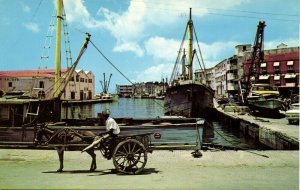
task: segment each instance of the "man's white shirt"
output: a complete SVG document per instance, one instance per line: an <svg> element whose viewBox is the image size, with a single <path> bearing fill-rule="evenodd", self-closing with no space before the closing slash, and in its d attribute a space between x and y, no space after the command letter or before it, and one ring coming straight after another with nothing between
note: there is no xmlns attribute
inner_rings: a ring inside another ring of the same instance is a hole
<svg viewBox="0 0 300 190"><path fill-rule="evenodd" d="M110 117L108 117L108 119L106 121L106 131L110 131L108 130L113 129L113 134L118 135L120 133L120 129L118 125L114 119Z"/></svg>

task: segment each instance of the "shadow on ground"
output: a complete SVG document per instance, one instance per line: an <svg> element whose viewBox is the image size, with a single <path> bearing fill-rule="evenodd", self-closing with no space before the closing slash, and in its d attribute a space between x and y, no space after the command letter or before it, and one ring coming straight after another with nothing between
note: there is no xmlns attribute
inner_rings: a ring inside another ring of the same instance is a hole
<svg viewBox="0 0 300 190"><path fill-rule="evenodd" d="M129 175L127 174L123 174L119 172L115 169L110 169L106 170L97 170L92 172L89 170L66 170L61 172L53 171L46 171L41 173L46 173L63 174L91 174L87 176L93 176L110 175ZM137 174L138 175L147 175L156 173L160 173L161 172L157 170L154 168L146 168L142 170L141 173Z"/></svg>

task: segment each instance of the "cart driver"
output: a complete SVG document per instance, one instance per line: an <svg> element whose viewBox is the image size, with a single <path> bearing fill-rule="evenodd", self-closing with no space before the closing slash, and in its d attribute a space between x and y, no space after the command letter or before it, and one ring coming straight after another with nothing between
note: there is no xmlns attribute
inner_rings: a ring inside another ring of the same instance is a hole
<svg viewBox="0 0 300 190"><path fill-rule="evenodd" d="M109 109L105 109L102 113L103 116L106 122L105 123L106 129L106 133L107 133L112 137L117 137L120 132L120 129L118 125L114 119L110 117L110 111Z"/></svg>
<svg viewBox="0 0 300 190"><path fill-rule="evenodd" d="M111 146L114 146L115 139L118 135L120 132L120 128L114 119L110 117L110 111L109 109L105 109L102 113L103 118L104 116L105 122L106 132L104 133L100 133L99 136L95 137L95 139L93 143L81 151L82 152L84 152L89 149L99 144L100 142L101 141L106 139L110 137L111 137Z"/></svg>

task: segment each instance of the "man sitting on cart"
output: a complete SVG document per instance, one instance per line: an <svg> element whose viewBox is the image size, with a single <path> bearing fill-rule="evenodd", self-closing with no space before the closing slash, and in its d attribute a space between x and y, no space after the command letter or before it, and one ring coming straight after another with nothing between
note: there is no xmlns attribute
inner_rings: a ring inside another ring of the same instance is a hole
<svg viewBox="0 0 300 190"><path fill-rule="evenodd" d="M115 140L118 135L120 132L120 128L114 119L110 117L110 111L109 109L105 109L102 113L103 118L104 116L105 122L106 132L104 133L100 133L99 136L95 137L95 139L93 143L81 151L82 152L84 152L89 149L96 146L97 145L102 141L104 141L109 140L108 145L108 151L114 151L113 150L114 145L115 147ZM111 152L109 153L112 154Z"/></svg>

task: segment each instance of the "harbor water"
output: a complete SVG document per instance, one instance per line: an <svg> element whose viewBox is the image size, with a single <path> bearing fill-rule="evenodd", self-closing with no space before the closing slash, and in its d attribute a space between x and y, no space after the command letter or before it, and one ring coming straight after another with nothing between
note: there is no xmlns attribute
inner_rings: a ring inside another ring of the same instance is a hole
<svg viewBox="0 0 300 190"><path fill-rule="evenodd" d="M66 111L68 109L68 118L83 118L97 117L98 113L100 113L107 108L111 110L111 116L115 118L123 117L124 118L155 118L159 116L163 116L164 114L163 100L149 99L119 98L118 100L110 103L105 103L91 104L85 105L77 104L69 105L67 109L64 106L62 112L64 116ZM261 147L250 139L245 138L238 130L234 130L234 126L227 126L221 123L217 120L213 120L211 121L207 121L208 125L204 128L203 139L203 144L213 145L217 147L222 147L236 149L261 149Z"/></svg>

